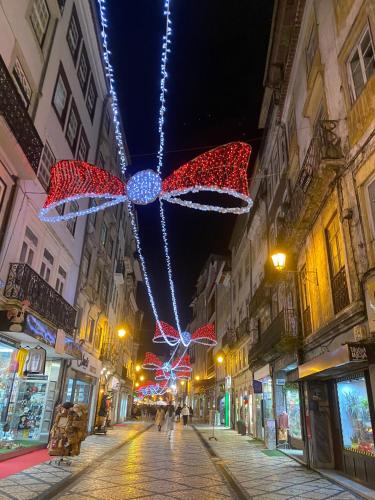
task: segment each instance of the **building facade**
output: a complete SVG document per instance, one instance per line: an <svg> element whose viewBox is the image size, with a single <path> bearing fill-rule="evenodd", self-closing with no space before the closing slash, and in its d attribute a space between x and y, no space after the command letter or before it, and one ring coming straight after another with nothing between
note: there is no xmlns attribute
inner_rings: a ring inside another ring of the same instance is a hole
<svg viewBox="0 0 375 500"><path fill-rule="evenodd" d="M60 159L77 159L101 164L101 155L111 155L111 162L102 164L105 168L118 169L114 150L106 153L103 144L103 130L108 126L109 92L102 56L99 25L96 12L96 3L90 0L80 2L44 0L15 2L5 0L0 7L0 177L1 186L0 205L0 317L0 441L11 452L26 446L43 444L47 441L55 404L60 401L85 402L91 405L90 427L95 423L96 395L99 390L103 362L99 359L101 345L82 342L82 330L87 336L87 304L82 301L82 270L85 265L83 249L87 248L89 225L86 217L53 224L40 221L38 214L45 200L50 178L50 167ZM114 225L107 229L113 240L113 257L104 257L112 280L117 264L129 250L129 240L118 243L125 233L115 231L116 224L125 226L126 214L106 213L100 217L111 218ZM124 363L134 358L133 341L129 339L123 355ZM114 328L128 311L115 311L110 321ZM77 211L77 202L70 202L62 210ZM120 246L126 250L116 253Z"/></svg>

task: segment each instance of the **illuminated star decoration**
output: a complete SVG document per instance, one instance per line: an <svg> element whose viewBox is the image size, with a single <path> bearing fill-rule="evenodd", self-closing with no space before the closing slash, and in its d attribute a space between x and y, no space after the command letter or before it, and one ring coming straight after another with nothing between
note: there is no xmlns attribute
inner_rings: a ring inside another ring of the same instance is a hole
<svg viewBox="0 0 375 500"><path fill-rule="evenodd" d="M186 349L191 343L196 343L208 346L212 346L217 344L215 329L214 324L210 323L199 328L195 332L191 334L188 332L181 332L181 337L177 330L167 323L160 321L160 327L156 322L155 333L152 342L159 343L167 342L170 346L176 346L181 342Z"/></svg>
<svg viewBox="0 0 375 500"><path fill-rule="evenodd" d="M57 222L89 214L128 200L134 204L149 204L158 199L201 210L240 214L250 211L252 204L248 189L247 171L251 148L248 144L240 142L233 142L206 152L180 167L163 181L157 172L150 170L140 171L130 178L127 185L121 180L107 171L83 161L73 160L61 160L51 168L50 190L44 205L40 212L40 219L49 222ZM185 194L194 194L203 191L209 191L224 194L240 200L245 204L237 207L229 207L203 204L182 198ZM82 200L91 198L100 199L102 203L86 208L81 207L78 211L61 214L54 214L52 210L74 200Z"/></svg>

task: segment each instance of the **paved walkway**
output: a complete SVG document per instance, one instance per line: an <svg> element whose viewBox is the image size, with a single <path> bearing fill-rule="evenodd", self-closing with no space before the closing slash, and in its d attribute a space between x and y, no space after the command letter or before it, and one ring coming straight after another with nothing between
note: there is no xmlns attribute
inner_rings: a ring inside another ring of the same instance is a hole
<svg viewBox="0 0 375 500"><path fill-rule="evenodd" d="M124 426L115 427L113 430L108 431L107 435L93 435L88 437L83 443L81 449L81 454L77 457L72 458L72 465L59 467L55 465L50 465L46 462L0 480L0 500L23 500L36 499L40 495L45 495L60 483L67 481L90 465L96 464L102 456L123 443L124 441L132 438L139 432L147 428L147 424L132 422Z"/></svg>
<svg viewBox="0 0 375 500"><path fill-rule="evenodd" d="M231 430L215 429L218 441L207 441L212 432L210 427L197 425L196 428L209 444L216 455L222 459L225 467L240 486L245 494L257 500L284 500L289 498L302 499L333 499L350 500L359 498L344 488L324 478L319 474L306 468L280 452L280 456L267 456L262 451L264 445L255 440L251 441L249 437L241 436L236 432Z"/></svg>

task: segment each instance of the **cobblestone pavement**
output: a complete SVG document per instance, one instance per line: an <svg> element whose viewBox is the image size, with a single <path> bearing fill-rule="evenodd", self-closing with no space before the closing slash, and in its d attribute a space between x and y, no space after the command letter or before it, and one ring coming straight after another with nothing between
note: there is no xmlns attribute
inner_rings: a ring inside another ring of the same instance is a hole
<svg viewBox="0 0 375 500"><path fill-rule="evenodd" d="M304 467L294 460L281 453L277 456L267 456L261 450L265 448L260 442L256 441L251 442L248 437L241 436L234 431L221 429L214 430L219 441L210 440L209 443L216 455L222 459L226 468L249 497L258 500L283 500L291 498L300 499L332 499L350 500L360 498L338 485L324 478L319 474ZM213 431L206 426L196 425L197 429L207 442Z"/></svg>
<svg viewBox="0 0 375 500"><path fill-rule="evenodd" d="M168 440L165 432L159 432L153 427L126 446L98 467L83 475L56 498L64 498L72 500L85 499L133 499L144 498L148 499L219 500L231 498L236 498L226 484L226 480L218 471L196 433L190 428L182 428L182 424L176 424L176 429L172 435L172 440Z"/></svg>
<svg viewBox="0 0 375 500"><path fill-rule="evenodd" d="M107 452L116 447L126 440L132 438L138 432L146 428L145 424L132 422L126 425L109 430L106 436L102 435L94 435L90 436L83 442L80 456L72 458L72 465L59 467L48 462L32 467L21 472L0 480L0 500L10 499L17 500L37 499L38 495L44 494L59 483L69 480L73 475L78 473L91 464L95 464L100 457Z"/></svg>

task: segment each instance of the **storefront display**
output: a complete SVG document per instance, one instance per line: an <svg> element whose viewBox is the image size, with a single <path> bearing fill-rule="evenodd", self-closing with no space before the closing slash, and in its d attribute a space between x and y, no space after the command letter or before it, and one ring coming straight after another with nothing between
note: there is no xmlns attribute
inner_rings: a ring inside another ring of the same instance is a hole
<svg viewBox="0 0 375 500"><path fill-rule="evenodd" d="M370 454L375 456L373 430L369 407L369 401L365 378L363 374L344 380L337 381L336 385L338 398L341 427L343 448L348 451L352 451L357 453Z"/></svg>
<svg viewBox="0 0 375 500"><path fill-rule="evenodd" d="M286 409L285 411L288 417L288 433L291 438L298 439L302 439L301 418L301 413L299 392L298 383L290 383L285 385L285 401Z"/></svg>

